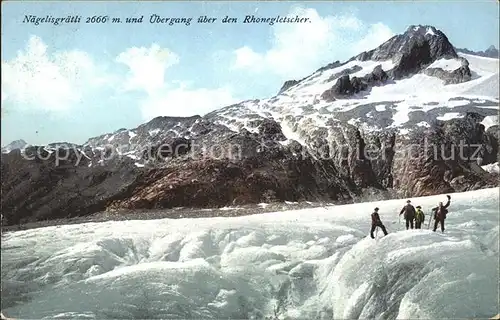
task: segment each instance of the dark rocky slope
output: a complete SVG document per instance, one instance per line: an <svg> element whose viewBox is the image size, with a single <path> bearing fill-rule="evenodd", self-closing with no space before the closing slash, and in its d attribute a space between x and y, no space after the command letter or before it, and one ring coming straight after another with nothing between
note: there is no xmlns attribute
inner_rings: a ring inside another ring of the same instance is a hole
<svg viewBox="0 0 500 320"><path fill-rule="evenodd" d="M203 156L201 149L193 149L176 155L155 153L156 157L149 160L144 167L136 167L134 159L117 157L90 167L91 162L97 163L108 151L99 152L93 151L82 158L74 149L57 149L63 157L68 151L70 156L56 164L56 152L33 154L35 147L26 148L24 155L18 150L2 155L1 171L2 177L2 212L8 224L38 220L79 216L110 209L137 209L168 208L184 206L199 207L213 207L274 201L334 201L342 203L360 200L375 190L378 194L404 197L470 190L497 185L497 176L482 171L475 161L468 160L476 151L477 147L462 148L466 156L445 160L453 148L458 155L460 140L481 146L478 155L486 164L497 160L498 141L494 131L489 133L478 123L482 117L471 113L468 118L436 123L435 127L423 131L407 140L399 140L396 134L390 132L364 136L353 126L339 129L338 140L333 143L324 142L327 148L318 141L316 147L306 148L295 142L283 146L276 137L281 136L279 124L266 121L261 124L261 133L238 133L216 129L192 138L192 145L218 137L223 154L237 144L242 149L238 156L217 159ZM445 146L435 153L431 143ZM27 161L27 156L35 158Z"/></svg>
<svg viewBox="0 0 500 320"><path fill-rule="evenodd" d="M261 123L259 134L244 132L239 134L204 123L209 129L183 145L179 145L179 138L162 141L161 148L152 144L144 154L148 159L145 167L137 167L134 160L127 157L110 157L114 151L110 145L103 152L87 150L86 156L81 156L78 150L86 150L82 147L67 149L60 147L50 154L42 147L28 147L22 154L19 149L2 155L2 211L8 225L35 219L39 220L84 215L108 209L159 208L169 208L183 206L204 207L263 202L279 200L326 200L347 201L360 192L350 178L341 179L332 161L315 159L307 152L301 153L300 145L284 147L275 139L282 135L279 125L268 120ZM219 141L217 146L225 158L215 159L203 153L204 140ZM183 152L165 153L161 150L176 150L168 144L182 146ZM242 147L232 158L228 157L231 146ZM57 160L57 154L66 160ZM102 163L94 166L88 166L93 163ZM99 162L102 158L111 159Z"/></svg>

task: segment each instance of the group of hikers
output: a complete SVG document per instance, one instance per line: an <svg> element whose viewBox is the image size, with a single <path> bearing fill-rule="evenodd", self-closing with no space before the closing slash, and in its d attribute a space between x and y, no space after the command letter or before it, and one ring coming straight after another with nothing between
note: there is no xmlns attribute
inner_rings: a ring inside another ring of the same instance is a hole
<svg viewBox="0 0 500 320"><path fill-rule="evenodd" d="M411 204L411 200L407 200L406 205L400 210L399 217L404 213L404 218L406 222L406 230L415 228L420 230L425 220L425 215L420 205L415 207ZM434 226L433 231L435 232L439 224L443 233L445 229L444 225L449 205L450 205L451 197L447 195L448 200L446 204L443 204L443 202L439 202L438 206L431 209L434 214ZM371 215L372 221L370 235L373 240L375 238L374 233L376 228L379 227L383 231L384 235L388 234L386 228L382 222L378 213L379 209L378 206ZM430 226L430 219L429 224Z"/></svg>

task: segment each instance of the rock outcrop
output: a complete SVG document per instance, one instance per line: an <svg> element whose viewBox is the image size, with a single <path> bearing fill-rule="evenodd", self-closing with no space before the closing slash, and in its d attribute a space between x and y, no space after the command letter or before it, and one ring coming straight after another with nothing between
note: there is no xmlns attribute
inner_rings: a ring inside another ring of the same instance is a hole
<svg viewBox="0 0 500 320"><path fill-rule="evenodd" d="M345 74L338 78L335 84L332 88L325 91L321 96L321 98L327 101L333 101L338 98L347 98L356 94L367 90L371 87L375 86L382 85L388 81L389 77L386 72L382 68L380 64L374 68L372 72L360 78L358 77L354 77L350 78L349 73Z"/></svg>
<svg viewBox="0 0 500 320"><path fill-rule="evenodd" d="M469 64L467 60L463 58L460 58L461 63L460 67L452 71L446 71L441 68L427 68L423 70L424 74L438 78L444 81L445 84L456 84L469 81L472 77L471 71L469 68Z"/></svg>
<svg viewBox="0 0 500 320"><path fill-rule="evenodd" d="M279 91L278 94L280 94L285 91L299 83L299 81L295 80L289 80L285 82Z"/></svg>
<svg viewBox="0 0 500 320"><path fill-rule="evenodd" d="M420 133L416 133L405 143L398 147L408 155L400 158L393 172L398 179L395 181L394 188L398 189L404 186L404 195L408 197L415 194L422 195L431 195L440 193L468 191L486 187L493 187L498 185L498 176L484 172L477 164L485 159L495 159L498 148L498 140L484 132L484 127L479 123L477 114L468 114L464 119L455 119L445 122L437 122L433 128Z"/></svg>

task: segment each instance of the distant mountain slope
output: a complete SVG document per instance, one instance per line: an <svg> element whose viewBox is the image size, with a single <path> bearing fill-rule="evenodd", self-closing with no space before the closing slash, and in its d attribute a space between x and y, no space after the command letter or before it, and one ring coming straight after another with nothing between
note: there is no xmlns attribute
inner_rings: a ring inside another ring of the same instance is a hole
<svg viewBox="0 0 500 320"><path fill-rule="evenodd" d="M21 139L13 141L12 142L5 146L1 148L2 152L3 153L7 153L13 150L18 149L22 149L26 146L28 145L27 142Z"/></svg>
<svg viewBox="0 0 500 320"><path fill-rule="evenodd" d="M2 205L10 221L82 215L103 210L190 206L205 207L279 200L299 201L303 200L349 202L375 197L406 197L476 189L498 185L497 175L483 170L498 159L498 85L498 59L485 58L456 52L444 33L431 26L410 26L405 32L390 39L373 50L361 53L344 62L337 61L319 69L303 79L286 81L275 97L245 101L219 109L202 116L184 117L158 117L134 129L123 129L89 139L84 145L63 150L59 147L29 147L24 150L37 161L21 160L20 150L2 156ZM68 155L66 160L55 162L58 154ZM31 180L22 180L27 174Z"/></svg>
<svg viewBox="0 0 500 320"><path fill-rule="evenodd" d="M464 48L456 48L455 50L460 53L462 53L480 56L484 57L495 58L499 59L499 53L498 49L494 46L493 45L484 51L474 51Z"/></svg>

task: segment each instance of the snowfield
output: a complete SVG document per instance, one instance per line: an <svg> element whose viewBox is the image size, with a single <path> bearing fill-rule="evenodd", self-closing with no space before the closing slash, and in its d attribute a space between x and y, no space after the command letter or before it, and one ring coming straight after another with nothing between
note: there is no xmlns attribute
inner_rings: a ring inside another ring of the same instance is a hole
<svg viewBox="0 0 500 320"><path fill-rule="evenodd" d="M104 222L41 228L3 234L2 243L2 311L7 317L33 319L50 318L123 319L144 318L262 319L275 316L280 319L345 319L350 318L407 319L488 318L498 314L499 274L499 193L497 188L451 195L452 200L444 234L428 230L426 220L424 229L406 231L398 221L398 214L405 200L394 200L228 218ZM390 233L384 238L379 230L376 241L369 237L370 214L375 206L379 207L382 220ZM428 219L430 208L447 199L442 195L412 199L415 205L421 205Z"/></svg>
<svg viewBox="0 0 500 320"><path fill-rule="evenodd" d="M497 162L490 164L482 166L481 166L486 172L495 173L500 173L500 170L499 163Z"/></svg>
<svg viewBox="0 0 500 320"><path fill-rule="evenodd" d="M430 65L426 68L440 68L446 71L453 71L461 67L462 63L459 59L446 59L442 58L440 59L435 61Z"/></svg>
<svg viewBox="0 0 500 320"><path fill-rule="evenodd" d="M244 101L236 107L231 106L218 110L218 114L224 120L219 123L235 131L246 128L245 120L255 115L265 118L271 118L281 124L285 138L295 140L306 146L306 137L314 134L315 130L332 128L336 123L345 122L358 127L364 132L382 131L388 129L395 130L403 135L420 126L430 126L435 119L445 121L464 117L466 112L473 111L489 116L498 113L499 85L499 60L464 54L458 54L468 60L472 75L472 80L463 83L446 85L442 79L420 73L410 77L373 87L368 91L359 93L353 97L331 101L324 100L321 94L333 86L342 74L347 73L352 77L361 77L369 73L379 64L386 72L394 67L393 61L364 61L354 60L335 68L317 71L275 97L268 99ZM458 59L438 59L427 68L442 68L448 71L452 71L460 67L462 62ZM414 118L419 118L417 123L410 119L412 114ZM231 124L225 123L230 118Z"/></svg>

